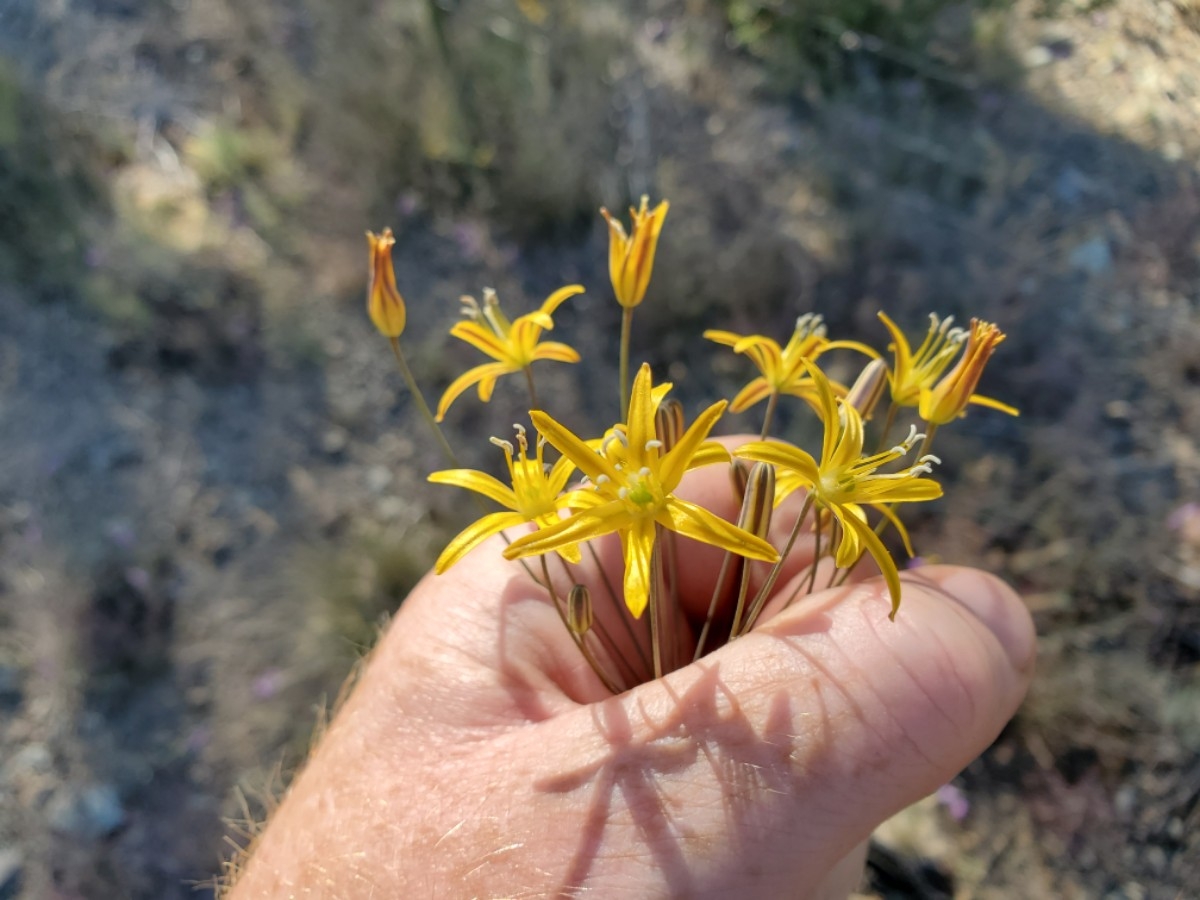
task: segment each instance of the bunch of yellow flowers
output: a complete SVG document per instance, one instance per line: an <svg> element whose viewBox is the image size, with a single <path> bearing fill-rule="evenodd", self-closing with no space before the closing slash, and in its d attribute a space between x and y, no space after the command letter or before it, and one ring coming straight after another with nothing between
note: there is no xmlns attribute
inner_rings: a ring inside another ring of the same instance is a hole
<svg viewBox="0 0 1200 900"><path fill-rule="evenodd" d="M561 304L585 290L576 284L554 291L537 310L509 320L492 290L481 301L463 297L465 318L449 331L490 359L453 380L432 412L406 363L400 342L407 318L392 266L393 235L367 233L370 252L369 316L388 340L408 387L453 467L430 475L429 481L468 489L502 507L479 518L450 542L435 564L439 575L494 534L505 537L504 558L518 561L548 594L573 640L603 683L616 693L703 656L715 623L728 624L728 641L754 628L802 534L812 539L811 563L797 576L785 605L816 590L818 568L824 566L828 585L842 582L868 554L885 577L894 619L903 595L898 567L883 538L893 528L908 555L914 554L896 506L940 498L930 446L938 428L960 418L973 403L1016 415L1016 409L975 392L986 363L1005 335L993 324L975 319L964 330L935 315L915 351L906 334L882 312L878 315L890 336L889 360L865 343L828 339L821 316L802 314L784 346L767 336L709 329L703 337L748 358L759 373L729 401L718 399L687 424L682 405L668 396L672 384L654 382L650 365L642 363L629 383L633 312L646 296L668 203L651 208L646 197L631 212L630 229L602 208L610 234L609 277L622 313L619 368L620 421L597 434L577 435L546 411L538 395L532 363L542 360L576 364L581 354L568 344L544 339ZM514 441L491 438L506 456L507 481L459 465L439 426L456 400L472 386L487 404L499 379L519 373L527 384L532 430L516 424ZM680 555L686 539L724 550L723 563L702 622L685 616L681 602ZM684 475L694 468L724 463L742 509L734 522L677 494ZM778 404L786 397L801 398L818 418L824 433L819 456L771 435ZM726 411L742 412L766 401L759 438L731 449L709 436ZM849 350L865 358L861 374L849 388L831 380L819 365L824 353ZM619 542L625 572L619 587L604 576L595 542L612 534ZM780 547L767 538L786 498L802 491ZM872 450L866 449L866 424L886 393L891 397ZM905 408L914 411L906 436L894 445L890 435ZM597 617L592 585L602 582L610 608Z"/></svg>

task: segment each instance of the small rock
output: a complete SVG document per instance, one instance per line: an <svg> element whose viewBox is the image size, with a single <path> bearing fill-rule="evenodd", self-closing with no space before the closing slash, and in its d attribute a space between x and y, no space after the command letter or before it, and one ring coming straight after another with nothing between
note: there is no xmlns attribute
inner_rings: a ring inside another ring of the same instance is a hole
<svg viewBox="0 0 1200 900"><path fill-rule="evenodd" d="M383 492L393 480L393 476L391 472L387 467L381 465L371 466L366 475L366 482L368 490L375 495Z"/></svg>
<svg viewBox="0 0 1200 900"><path fill-rule="evenodd" d="M1038 45L1027 49L1022 56L1022 60L1026 68L1032 69L1041 67L1049 64L1054 60L1054 56L1050 49L1044 46Z"/></svg>
<svg viewBox="0 0 1200 900"><path fill-rule="evenodd" d="M23 697L23 687L21 673L15 666L0 665L0 710L11 712L16 710L21 705Z"/></svg>
<svg viewBox="0 0 1200 900"><path fill-rule="evenodd" d="M335 426L326 430L322 436L321 441L321 448L324 453L333 456L340 454L344 451L349 441L349 436L345 429Z"/></svg>
<svg viewBox="0 0 1200 900"><path fill-rule="evenodd" d="M12 783L34 775L44 775L51 771L53 763L52 757L47 747L41 743L30 743L23 747L10 758L3 769L3 777Z"/></svg>
<svg viewBox="0 0 1200 900"><path fill-rule="evenodd" d="M93 840L109 836L119 829L125 820L126 814L120 802L119 796L114 786L101 784L88 787L77 793L67 790L59 792L53 799L47 812L47 820L52 830L86 840Z"/></svg>
<svg viewBox="0 0 1200 900"><path fill-rule="evenodd" d="M20 893L21 889L23 856L18 849L4 846L0 851L0 900L16 900Z"/></svg>
<svg viewBox="0 0 1200 900"><path fill-rule="evenodd" d="M1068 257L1069 264L1074 268L1095 276L1107 274L1112 269L1112 253L1106 238L1097 235L1076 246L1070 253Z"/></svg>

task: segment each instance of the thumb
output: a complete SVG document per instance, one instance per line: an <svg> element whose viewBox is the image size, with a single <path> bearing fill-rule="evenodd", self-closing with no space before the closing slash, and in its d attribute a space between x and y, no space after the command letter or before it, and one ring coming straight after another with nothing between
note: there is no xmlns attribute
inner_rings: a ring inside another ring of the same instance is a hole
<svg viewBox="0 0 1200 900"><path fill-rule="evenodd" d="M692 763L675 768L658 788L689 806L692 827L736 858L737 867L728 870L711 857L707 887L734 888L743 883L737 875L724 886L719 871L751 873L763 896L811 896L881 821L947 782L992 742L1020 704L1032 674L1035 646L1031 619L1016 594L999 580L978 571L953 567L927 567L904 575L903 606L895 622L890 622L888 593L879 579L816 594L693 665L632 691L637 724L629 736L633 744L658 743L667 734L691 734L705 747Z"/></svg>

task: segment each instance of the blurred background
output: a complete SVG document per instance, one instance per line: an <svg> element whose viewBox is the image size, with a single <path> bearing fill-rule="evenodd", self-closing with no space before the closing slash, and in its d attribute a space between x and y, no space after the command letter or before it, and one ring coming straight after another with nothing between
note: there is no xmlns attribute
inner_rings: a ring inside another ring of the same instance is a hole
<svg viewBox="0 0 1200 900"><path fill-rule="evenodd" d="M239 823L261 818L297 764L350 669L457 526L454 493L423 482L440 461L364 308L367 228L397 230L396 265L410 315L404 343L431 401L476 355L446 338L461 296L493 285L510 311L525 312L565 282L589 286L557 316L561 336L586 348L585 377L613 385L619 311L609 292L600 204L617 210L643 193L672 201L634 353L674 379L691 406L748 379L744 361L698 338L706 326L786 337L798 313L823 313L834 336L886 343L877 308L917 333L930 312L994 319L1007 333L982 388L1023 410L1020 420L980 411L938 436L948 497L914 522L921 553L996 570L1025 592L1041 633L1040 675L1028 703L990 751L953 783L881 831L863 893L872 897L1176 898L1195 894L1200 874L1200 16L1195 0L372 0L0 0L0 898L205 898ZM474 466L498 461L485 437L508 432L518 391L503 385L488 408L465 396L448 416L452 440ZM553 404L585 420L612 421L615 403L546 368Z"/></svg>

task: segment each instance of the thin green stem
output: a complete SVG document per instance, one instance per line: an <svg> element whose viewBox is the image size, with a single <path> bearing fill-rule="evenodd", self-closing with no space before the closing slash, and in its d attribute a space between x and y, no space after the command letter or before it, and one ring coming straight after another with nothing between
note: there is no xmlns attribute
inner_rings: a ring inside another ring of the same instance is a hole
<svg viewBox="0 0 1200 900"><path fill-rule="evenodd" d="M806 498L795 524L781 553L779 562L773 567L766 581L757 594L752 604L744 626L740 631L731 632L731 637L737 636L752 628L771 591L774 587L781 573L785 562L793 547L805 520L813 505L813 497L810 493Z"/></svg>
<svg viewBox="0 0 1200 900"><path fill-rule="evenodd" d="M751 575L751 561L744 558L739 581L738 595L736 601L734 619L731 628L731 638L739 632L746 600L748 595Z"/></svg>
<svg viewBox="0 0 1200 900"><path fill-rule="evenodd" d="M392 350L405 383L414 399L421 414L428 426L433 432L442 450L453 468L462 468L453 450L447 440L434 415L426 402L402 351L398 338L393 337L389 340Z"/></svg>
<svg viewBox="0 0 1200 900"><path fill-rule="evenodd" d="M882 452L888 445L888 438L895 421L899 407L894 400L889 402L889 405L882 431L879 436L879 441L876 449L876 453Z"/></svg>
<svg viewBox="0 0 1200 900"><path fill-rule="evenodd" d="M663 674L661 639L661 629L659 605L661 594L661 563L658 545L652 550L651 564L649 609L654 675L656 680L661 678Z"/></svg>
<svg viewBox="0 0 1200 900"><path fill-rule="evenodd" d="M531 403L531 409L537 410L541 409L541 405L539 401L532 372L531 365L526 365L523 370L525 376Z"/></svg>
<svg viewBox="0 0 1200 900"><path fill-rule="evenodd" d="M624 628L628 637L636 650L643 668L647 675L651 670L651 662L647 657L640 638L635 633L630 623L626 608L617 593L594 547L589 541L586 545L604 584L609 597Z"/></svg>
<svg viewBox="0 0 1200 900"><path fill-rule="evenodd" d="M631 327L633 312L633 307L623 307L619 357L619 376L621 420L626 422L628 415L629 393L629 355L631 336Z"/></svg>
<svg viewBox="0 0 1200 900"><path fill-rule="evenodd" d="M927 427L925 431L925 435L917 455L917 460L929 453L935 435L939 426L935 423L926 423Z"/></svg>
<svg viewBox="0 0 1200 900"><path fill-rule="evenodd" d="M769 434L778 403L779 395L778 391L773 391L769 396L760 435L760 440L766 440Z"/></svg>
<svg viewBox="0 0 1200 900"><path fill-rule="evenodd" d="M734 563L735 555L730 551L726 551L714 588L703 627L697 640L697 644L693 657L693 662L697 661L703 654L719 600L724 591L725 583L731 563Z"/></svg>
<svg viewBox="0 0 1200 900"><path fill-rule="evenodd" d="M586 635L579 635L572 631L568 623L564 602L559 596L551 578L544 553L540 558L544 580L554 605L564 625L591 668L607 689L614 695L623 692L605 671L587 645L585 639Z"/></svg>
<svg viewBox="0 0 1200 900"><path fill-rule="evenodd" d="M629 677L629 684L637 684L641 678L636 670L620 651L618 646L599 616L595 616L594 620L593 629L615 663L623 665L625 674ZM571 568L571 564L555 553L567 576L576 584L581 583Z"/></svg>
<svg viewBox="0 0 1200 900"><path fill-rule="evenodd" d="M815 520L813 558L810 570L806 594L811 595L815 589L816 575L819 564L821 553L821 537L823 529L821 515L818 513Z"/></svg>

